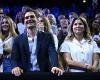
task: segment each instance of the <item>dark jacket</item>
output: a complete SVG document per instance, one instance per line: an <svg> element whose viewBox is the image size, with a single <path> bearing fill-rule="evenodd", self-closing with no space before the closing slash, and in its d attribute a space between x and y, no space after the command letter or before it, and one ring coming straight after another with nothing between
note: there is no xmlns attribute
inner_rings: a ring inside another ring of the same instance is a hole
<svg viewBox="0 0 100 80"><path fill-rule="evenodd" d="M55 47L53 38L52 34L43 32L38 32L37 37L37 46L36 44L37 48L36 46L37 61L39 65L40 71L44 71L47 72L51 70L51 67L56 67L58 66L58 62L57 53ZM28 41L27 33L24 33L15 38L12 50L12 54L11 59L12 68L19 66L20 67L25 71L30 71L31 65L30 58L30 54L31 54L29 50L29 46Z"/></svg>

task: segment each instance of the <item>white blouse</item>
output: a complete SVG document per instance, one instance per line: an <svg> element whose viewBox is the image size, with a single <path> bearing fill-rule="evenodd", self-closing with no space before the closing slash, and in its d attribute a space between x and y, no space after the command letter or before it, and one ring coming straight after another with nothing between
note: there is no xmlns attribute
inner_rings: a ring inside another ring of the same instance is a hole
<svg viewBox="0 0 100 80"><path fill-rule="evenodd" d="M89 42L88 40L83 39L79 42L78 40L74 38L72 41L64 41L62 45L61 44L60 52L69 52L67 53L71 54L72 59L75 61L77 61L84 64L88 64L92 65L92 57L94 53L100 53L100 51L98 47L97 46L96 42L94 41ZM71 70L71 72L80 72L80 70ZM81 72L83 72L82 70Z"/></svg>

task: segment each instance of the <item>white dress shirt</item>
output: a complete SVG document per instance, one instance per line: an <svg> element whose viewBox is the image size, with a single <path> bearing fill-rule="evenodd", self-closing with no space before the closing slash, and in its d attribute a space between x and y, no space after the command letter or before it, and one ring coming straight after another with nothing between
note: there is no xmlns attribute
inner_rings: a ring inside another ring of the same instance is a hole
<svg viewBox="0 0 100 80"><path fill-rule="evenodd" d="M36 51L37 39L37 35L35 35L34 40L34 42L31 36L30 38L28 35L28 37L29 49L30 49L31 57L31 62L32 66L31 71L40 71L39 66L37 62L37 54L35 53Z"/></svg>

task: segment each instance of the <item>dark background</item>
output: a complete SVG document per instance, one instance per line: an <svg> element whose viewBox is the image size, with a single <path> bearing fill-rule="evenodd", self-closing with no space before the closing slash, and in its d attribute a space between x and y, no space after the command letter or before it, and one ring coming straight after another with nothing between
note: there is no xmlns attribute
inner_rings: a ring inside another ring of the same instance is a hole
<svg viewBox="0 0 100 80"><path fill-rule="evenodd" d="M79 14L83 12L85 12L90 16L88 17L93 17L94 13L93 14L92 0L87 0L87 2L85 3L83 3L83 0L0 0L0 7L3 8L4 12L14 18L17 12L20 11L21 11L22 6L24 5L28 5L33 8L39 8L37 7L44 8L49 8L51 11L56 17L60 14L65 14L67 17L69 12L73 12L73 11L78 13L76 14Z"/></svg>

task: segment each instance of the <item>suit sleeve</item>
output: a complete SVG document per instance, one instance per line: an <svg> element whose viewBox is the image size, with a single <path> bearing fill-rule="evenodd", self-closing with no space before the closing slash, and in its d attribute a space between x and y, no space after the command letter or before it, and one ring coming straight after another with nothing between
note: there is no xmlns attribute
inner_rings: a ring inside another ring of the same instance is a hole
<svg viewBox="0 0 100 80"><path fill-rule="evenodd" d="M58 67L58 56L55 46L53 36L52 34L49 34L48 38L49 40L49 46L48 50L50 63L51 63L51 67Z"/></svg>
<svg viewBox="0 0 100 80"><path fill-rule="evenodd" d="M18 67L18 62L17 64L18 60L18 52L19 54L18 47L18 38L17 36L14 40L12 48L11 59L11 65L12 69L16 67Z"/></svg>

